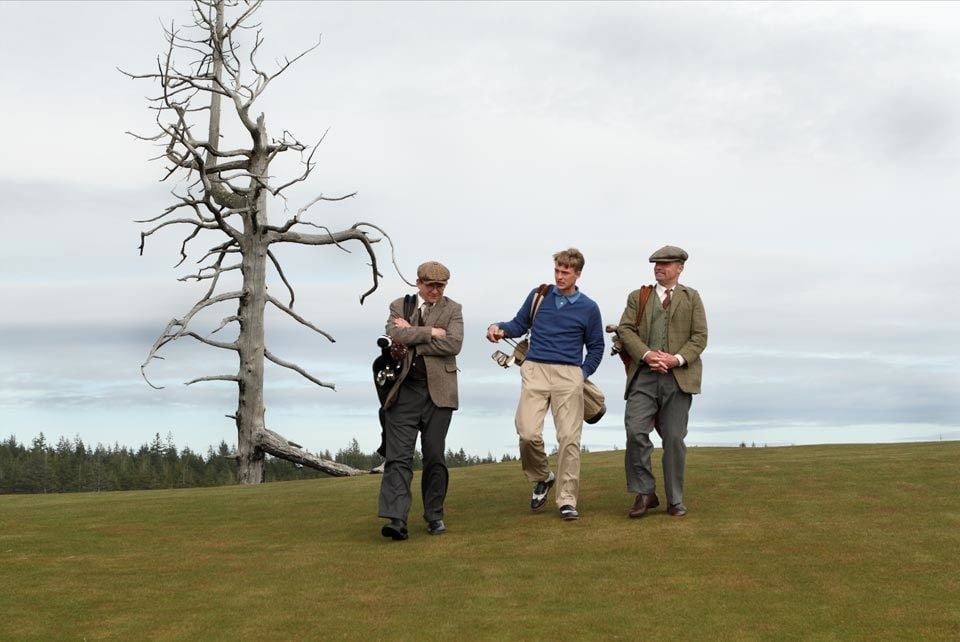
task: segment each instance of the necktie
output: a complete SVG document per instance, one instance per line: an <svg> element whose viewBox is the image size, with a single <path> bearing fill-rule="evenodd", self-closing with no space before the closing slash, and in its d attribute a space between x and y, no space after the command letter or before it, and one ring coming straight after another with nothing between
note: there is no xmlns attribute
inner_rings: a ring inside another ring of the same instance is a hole
<svg viewBox="0 0 960 642"><path fill-rule="evenodd" d="M668 309L670 305L672 299L671 298L672 288L666 290L666 294L662 302L662 306L664 309Z"/></svg>

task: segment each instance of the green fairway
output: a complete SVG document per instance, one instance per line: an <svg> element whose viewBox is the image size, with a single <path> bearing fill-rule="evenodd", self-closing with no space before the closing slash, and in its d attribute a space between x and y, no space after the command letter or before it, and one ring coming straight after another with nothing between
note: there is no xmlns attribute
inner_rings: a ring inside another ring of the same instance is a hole
<svg viewBox="0 0 960 642"><path fill-rule="evenodd" d="M960 442L939 443L688 450L687 518L670 518L661 508L637 521L625 517L633 497L624 491L622 451L584 455L579 522L561 522L551 499L543 513L530 513L529 489L517 462L452 469L444 536L428 537L415 499L408 542L393 542L380 537L376 507L379 476L277 483L248 487L0 497L0 639L173 639L488 640L723 639L960 639Z"/></svg>

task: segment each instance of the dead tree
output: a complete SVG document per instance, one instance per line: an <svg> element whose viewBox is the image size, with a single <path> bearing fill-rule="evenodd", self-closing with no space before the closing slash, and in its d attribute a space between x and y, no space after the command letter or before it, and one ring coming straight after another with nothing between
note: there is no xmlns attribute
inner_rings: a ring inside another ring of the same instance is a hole
<svg viewBox="0 0 960 642"><path fill-rule="evenodd" d="M334 245L346 251L345 243L358 242L369 258L373 284L360 297L360 303L378 287L381 276L373 244L389 236L374 224L360 222L337 232L307 219L307 210L318 202L343 200L355 194L328 198L321 194L281 222L271 223L267 203L278 198L286 203L285 190L307 180L315 166L313 158L319 144L307 146L285 130L280 137L269 137L264 114L254 115L255 102L279 75L320 44L278 63L271 74L258 65L257 55L263 42L259 26L251 21L261 1L194 0L192 26L165 29L167 50L159 57L155 73L124 75L159 83L159 95L149 98L159 130L155 135L130 135L158 144L167 163L162 181L177 177L181 186L172 191L175 201L158 216L136 222L149 226L141 232L140 255L148 238L166 228L185 228L178 267L188 258L188 245L197 237L219 236L218 242L201 255L198 271L179 280L209 281L207 291L182 317L171 319L151 348L140 370L149 385L146 368L166 344L183 337L238 354L238 372L199 377L185 383L228 381L238 386L238 407L233 416L238 434L239 483L262 483L265 453L336 475L353 475L361 471L314 456L265 427L264 359L294 371L320 387L334 389L335 385L316 378L297 364L272 353L264 344L264 311L268 304L332 342L333 337L294 311L295 293L272 249L279 244ZM197 314L215 305L236 302L237 309L209 334L196 333L189 325ZM302 172L288 180L279 182L270 172L271 164L281 153L299 153ZM220 118L236 117L242 141L238 147L224 149ZM271 268L289 296L283 302L267 292L267 276ZM218 291L221 275L239 270L243 282L238 290ZM210 335L236 323L238 335L234 341L214 340ZM244 50L242 35L252 36L252 43ZM224 9L238 15L228 21Z"/></svg>

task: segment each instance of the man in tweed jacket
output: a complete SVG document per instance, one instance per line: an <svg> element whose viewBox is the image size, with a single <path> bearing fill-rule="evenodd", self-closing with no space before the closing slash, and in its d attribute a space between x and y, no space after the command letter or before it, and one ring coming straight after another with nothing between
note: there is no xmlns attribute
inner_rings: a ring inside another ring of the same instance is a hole
<svg viewBox="0 0 960 642"><path fill-rule="evenodd" d="M649 436L657 421L663 444L663 473L669 514L680 518L687 514L683 499L687 425L692 396L701 392L702 361L700 357L707 344L707 324L703 303L697 290L677 283L688 256L687 252L676 246L666 246L651 254L657 286L647 301L641 316L639 308L640 290L631 292L618 327L618 334L631 361L627 369L625 423L627 442L625 460L625 470L628 491L637 494L628 516L639 517L659 505L651 463L652 445Z"/></svg>
<svg viewBox="0 0 960 642"><path fill-rule="evenodd" d="M453 412L458 406L457 365L456 356L461 350L464 329L461 305L443 295L450 273L446 267L434 260L419 265L417 276L417 307L410 320L403 318L403 296L391 303L385 331L393 342L408 346L398 381L384 400L384 428L385 462L379 497L379 516L391 520L381 528L382 536L404 541L408 536L407 519L411 503L411 484L413 473L413 457L418 434L421 441L423 464L421 489L427 532L436 536L445 532L443 506L448 484L448 472L445 460L445 440Z"/></svg>

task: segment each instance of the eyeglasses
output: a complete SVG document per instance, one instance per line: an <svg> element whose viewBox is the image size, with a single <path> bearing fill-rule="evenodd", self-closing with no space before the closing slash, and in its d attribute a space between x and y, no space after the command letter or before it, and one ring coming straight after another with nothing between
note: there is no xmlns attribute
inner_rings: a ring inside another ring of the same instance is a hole
<svg viewBox="0 0 960 642"><path fill-rule="evenodd" d="M424 287L430 290L442 291L446 288L446 283L423 283Z"/></svg>

